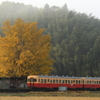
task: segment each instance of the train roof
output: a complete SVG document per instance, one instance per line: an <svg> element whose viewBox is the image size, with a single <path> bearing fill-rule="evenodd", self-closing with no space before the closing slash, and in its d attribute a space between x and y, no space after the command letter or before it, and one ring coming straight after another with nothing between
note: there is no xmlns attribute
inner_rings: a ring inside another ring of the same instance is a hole
<svg viewBox="0 0 100 100"><path fill-rule="evenodd" d="M75 77L63 76L56 76L58 75L54 76L53 75L51 76L44 76L40 75L42 76L37 76L39 77L52 78L74 78L78 79L76 78L82 79L82 77Z"/></svg>
<svg viewBox="0 0 100 100"><path fill-rule="evenodd" d="M100 79L100 77L85 77L85 79Z"/></svg>
<svg viewBox="0 0 100 100"><path fill-rule="evenodd" d="M51 75L53 76L41 75L37 76L39 75L31 75L29 76L33 76L41 78L63 78L76 79L100 79L100 77L77 77L71 76L73 77L69 76L61 76L55 75L57 76Z"/></svg>

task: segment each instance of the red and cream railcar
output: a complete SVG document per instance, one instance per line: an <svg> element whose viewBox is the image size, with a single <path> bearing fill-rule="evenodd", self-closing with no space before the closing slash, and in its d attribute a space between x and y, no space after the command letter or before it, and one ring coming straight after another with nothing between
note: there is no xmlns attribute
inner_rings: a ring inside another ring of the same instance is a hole
<svg viewBox="0 0 100 100"><path fill-rule="evenodd" d="M84 83L83 88L92 89L100 89L100 78L95 77L95 78L90 77L86 77L84 80Z"/></svg>
<svg viewBox="0 0 100 100"><path fill-rule="evenodd" d="M96 78L82 77L70 77L66 76L68 77L62 76L43 76L31 75L27 77L27 83L28 87L33 88L46 88L48 89L53 88L66 87L72 89L100 89L100 78Z"/></svg>
<svg viewBox="0 0 100 100"><path fill-rule="evenodd" d="M73 89L79 88L83 88L84 80L84 78L80 77L66 77L62 76L64 77L56 76L44 76L30 75L29 77L28 75L27 82L28 87L35 88L49 88L47 89L54 88L65 87Z"/></svg>

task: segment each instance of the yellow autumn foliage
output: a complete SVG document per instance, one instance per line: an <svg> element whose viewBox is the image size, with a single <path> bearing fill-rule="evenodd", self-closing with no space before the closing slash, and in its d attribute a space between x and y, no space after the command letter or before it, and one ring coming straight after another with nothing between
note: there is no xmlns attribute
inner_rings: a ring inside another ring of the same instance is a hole
<svg viewBox="0 0 100 100"><path fill-rule="evenodd" d="M11 25L9 20L7 20L2 28L3 31L5 35L5 37L0 37L0 75L3 76L23 76L35 74L37 75L42 74L47 74L47 75L51 72L52 68L51 66L54 61L51 59L49 55L51 46L50 39L51 39L49 35L44 35L42 34L44 29L38 29L37 24L36 22L32 22L26 23L22 20L21 19L17 19L14 24L15 25Z"/></svg>

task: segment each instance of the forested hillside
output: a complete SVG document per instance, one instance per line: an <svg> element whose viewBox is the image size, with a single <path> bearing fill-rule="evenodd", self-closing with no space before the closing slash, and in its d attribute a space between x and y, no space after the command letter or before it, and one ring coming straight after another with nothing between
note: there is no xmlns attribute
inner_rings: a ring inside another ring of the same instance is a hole
<svg viewBox="0 0 100 100"><path fill-rule="evenodd" d="M20 18L23 20L27 22L31 21L36 22L38 22L38 27L41 28L45 28L44 34L50 34L52 38L51 40L52 46L51 53L51 57L55 60L55 64L54 62L53 66L54 69L51 74L59 75L78 76L100 76L100 19L97 19L90 14L91 15L87 15L83 13L77 13L76 11L72 11L68 9L66 4L62 7L53 6L51 7L47 4L43 7L45 8L40 8L34 7L30 5L26 5L18 3L9 2L5 2L0 5L0 27L2 27L4 21L5 22L8 18L12 23L16 18ZM0 32L1 35L4 36L2 32Z"/></svg>

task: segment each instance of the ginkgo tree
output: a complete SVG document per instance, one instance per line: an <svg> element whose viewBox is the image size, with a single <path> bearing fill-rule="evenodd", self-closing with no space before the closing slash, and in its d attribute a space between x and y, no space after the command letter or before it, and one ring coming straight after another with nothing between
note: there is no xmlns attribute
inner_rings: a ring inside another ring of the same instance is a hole
<svg viewBox="0 0 100 100"><path fill-rule="evenodd" d="M51 67L54 61L50 57L50 51L51 47L50 38L51 40L50 35L44 35L42 34L44 30L45 29L39 29L37 26L37 22L27 22L27 23L20 19L16 19L13 25L11 24L9 20L7 20L2 28L3 32L5 35L5 37L0 37L0 75L3 76L10 76L8 77L15 76L24 76L31 75L36 74L34 75L45 74L49 74L53 68Z"/></svg>

